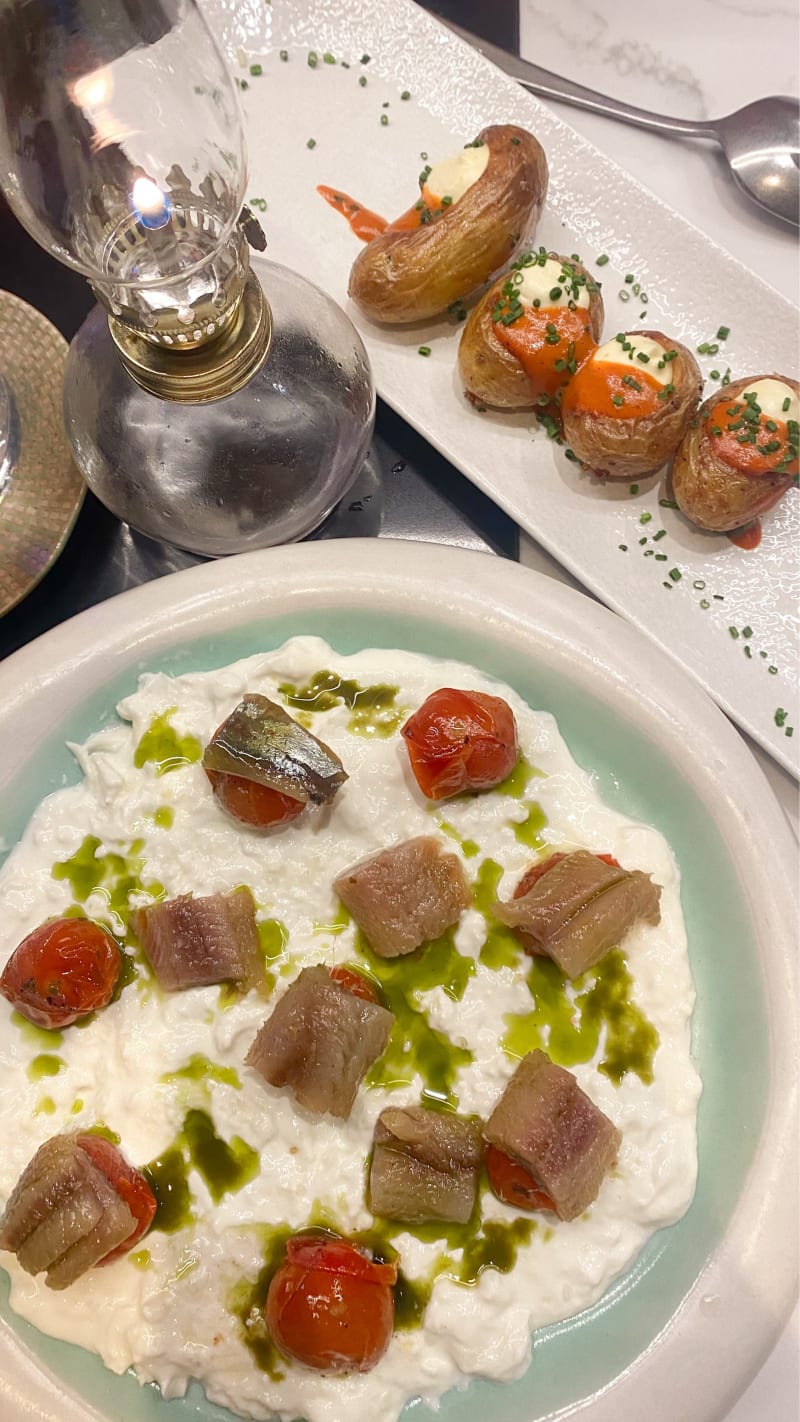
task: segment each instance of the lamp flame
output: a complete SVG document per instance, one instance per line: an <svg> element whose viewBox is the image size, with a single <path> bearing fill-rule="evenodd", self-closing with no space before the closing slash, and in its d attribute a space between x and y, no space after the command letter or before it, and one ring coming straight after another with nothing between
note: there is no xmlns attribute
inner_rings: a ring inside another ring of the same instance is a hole
<svg viewBox="0 0 800 1422"><path fill-rule="evenodd" d="M171 215L171 204L169 198L152 179L141 175L133 183L131 198L133 209L142 226L149 230L157 230L163 228L169 222Z"/></svg>

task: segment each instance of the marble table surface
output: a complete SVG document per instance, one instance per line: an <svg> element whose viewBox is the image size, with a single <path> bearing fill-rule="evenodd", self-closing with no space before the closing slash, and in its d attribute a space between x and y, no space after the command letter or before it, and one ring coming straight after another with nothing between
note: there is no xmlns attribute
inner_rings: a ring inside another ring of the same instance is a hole
<svg viewBox="0 0 800 1422"><path fill-rule="evenodd" d="M715 118L769 94L797 94L800 17L795 0L672 0L671 4L640 0L520 0L521 54L542 66L604 93L648 109L685 118ZM554 105L560 116L679 212L793 302L800 305L800 271L796 230L760 211L734 184L719 150L704 141L670 139L561 104ZM800 1315L796 1310L772 1354L724 1422L797 1422L800 1412ZM797 835L797 787L792 778L751 745ZM521 537L521 561L564 581L572 580L524 533Z"/></svg>

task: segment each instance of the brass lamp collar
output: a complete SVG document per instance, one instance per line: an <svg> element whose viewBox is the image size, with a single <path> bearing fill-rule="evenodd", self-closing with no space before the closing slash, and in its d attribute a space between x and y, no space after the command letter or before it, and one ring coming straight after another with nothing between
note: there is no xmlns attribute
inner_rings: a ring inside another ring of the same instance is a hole
<svg viewBox="0 0 800 1422"><path fill-rule="evenodd" d="M109 329L124 366L133 379L149 393L161 399L182 403L204 403L222 399L241 389L265 363L269 353L272 337L272 320L270 308L258 278L250 271L240 298L231 317L217 334L203 344L185 348L155 344L136 333L130 326L109 314Z"/></svg>

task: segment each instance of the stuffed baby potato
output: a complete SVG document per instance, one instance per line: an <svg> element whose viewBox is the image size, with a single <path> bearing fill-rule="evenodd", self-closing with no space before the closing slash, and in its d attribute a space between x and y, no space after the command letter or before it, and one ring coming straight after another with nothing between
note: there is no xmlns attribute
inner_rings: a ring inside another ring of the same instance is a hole
<svg viewBox="0 0 800 1422"><path fill-rule="evenodd" d="M548 168L543 148L531 134L510 124L487 127L457 155L422 171L420 178L421 198L406 214L370 241L353 263L348 291L367 317L391 324L409 323L435 316L488 280L511 256L540 214L547 192Z"/></svg>
<svg viewBox="0 0 800 1422"><path fill-rule="evenodd" d="M673 495L685 516L704 529L723 532L744 526L773 507L794 481L800 469L798 437L800 414L800 385L793 379L777 374L735 381L703 402L676 453L672 474Z"/></svg>
<svg viewBox="0 0 800 1422"><path fill-rule="evenodd" d="M603 322L603 304L598 285L580 263L541 249L525 253L515 262L512 270L499 278L473 309L462 334L458 358L460 375L469 399L500 409L520 409L557 404L561 392L599 340Z"/></svg>
<svg viewBox="0 0 800 1422"><path fill-rule="evenodd" d="M597 473L622 479L656 472L674 452L686 431L700 399L703 381L696 361L687 348L658 331L622 333L590 353L566 388L562 399L562 415L565 438L580 461Z"/></svg>

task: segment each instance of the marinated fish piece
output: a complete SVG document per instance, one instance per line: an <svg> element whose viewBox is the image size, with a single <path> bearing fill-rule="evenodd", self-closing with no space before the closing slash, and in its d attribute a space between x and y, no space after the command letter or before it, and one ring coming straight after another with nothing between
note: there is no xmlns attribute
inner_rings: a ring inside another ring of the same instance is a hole
<svg viewBox="0 0 800 1422"><path fill-rule="evenodd" d="M51 1138L42 1145L17 1182L0 1221L0 1248L15 1253L22 1268L34 1275L46 1270L45 1283L52 1289L65 1288L137 1233L137 1219L74 1136L63 1135Z"/></svg>
<svg viewBox="0 0 800 1422"><path fill-rule="evenodd" d="M250 889L243 887L229 893L195 898L190 894L134 911L132 924L159 984L167 992L231 981L253 986L264 984L264 969L260 956L254 902Z"/></svg>
<svg viewBox="0 0 800 1422"><path fill-rule="evenodd" d="M454 1114L446 1114L418 1106L404 1108L386 1108L379 1117L374 1130L374 1146L368 1186L368 1206L375 1215L416 1223L432 1220L467 1223L474 1209L484 1148L479 1124Z"/></svg>
<svg viewBox="0 0 800 1422"><path fill-rule="evenodd" d="M660 889L644 872L626 870L583 849L573 853L552 856L552 866L534 866L543 869L527 892L507 902L496 902L493 911L499 920L516 930L528 951L550 956L570 979L578 977L621 941L633 925L641 919L656 926L660 920Z"/></svg>
<svg viewBox="0 0 800 1422"><path fill-rule="evenodd" d="M257 693L248 693L231 714L218 728L204 751L203 766L208 771L234 775L263 785L304 803L329 804L348 777L338 756L332 750L293 719L284 708Z"/></svg>
<svg viewBox="0 0 800 1422"><path fill-rule="evenodd" d="M523 1058L494 1109L483 1133L487 1141L527 1167L540 1187L551 1197L559 1217L567 1221L578 1217L596 1198L604 1178L615 1162L622 1136L613 1124L579 1087L572 1073L554 1064L544 1052L535 1050Z"/></svg>
<svg viewBox="0 0 800 1422"><path fill-rule="evenodd" d="M294 981L260 1029L244 1060L269 1084L276 1087L288 1086L300 1105L317 1114L325 1113L346 1119L350 1114L359 1086L368 1068L385 1051L395 1016L379 1004L359 997L335 980L322 965L304 969Z"/></svg>
<svg viewBox="0 0 800 1422"><path fill-rule="evenodd" d="M378 955L387 959L412 952L422 944L438 937L459 920L461 912L471 905L471 894L461 862L455 854L444 851L434 836L418 836L385 849L359 862L341 873L334 882L334 888Z"/></svg>

